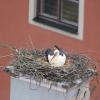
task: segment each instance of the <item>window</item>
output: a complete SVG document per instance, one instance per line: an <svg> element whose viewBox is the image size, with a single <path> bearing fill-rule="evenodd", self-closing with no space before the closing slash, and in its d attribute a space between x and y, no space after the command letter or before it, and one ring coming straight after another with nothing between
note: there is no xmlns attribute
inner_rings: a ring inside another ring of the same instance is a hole
<svg viewBox="0 0 100 100"><path fill-rule="evenodd" d="M74 36L82 39L83 27L83 4L81 4L84 0L30 0L31 2L29 6L31 8L30 6L32 2L33 1L34 1L34 4L32 8L33 10L29 12L33 13L32 11L36 12L31 16L31 21L35 22L48 26L52 27L52 28L60 30L60 33L62 30L62 33L72 35L70 36Z"/></svg>

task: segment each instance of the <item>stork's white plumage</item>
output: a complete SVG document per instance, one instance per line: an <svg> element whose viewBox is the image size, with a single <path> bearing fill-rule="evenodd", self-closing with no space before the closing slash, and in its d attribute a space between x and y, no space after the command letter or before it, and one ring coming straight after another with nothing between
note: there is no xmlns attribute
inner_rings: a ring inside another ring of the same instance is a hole
<svg viewBox="0 0 100 100"><path fill-rule="evenodd" d="M52 51L53 53L52 54L48 53L47 58L48 56L48 60L51 65L51 66L56 67L60 67L64 65L66 61L66 56L64 52L60 49L57 47Z"/></svg>

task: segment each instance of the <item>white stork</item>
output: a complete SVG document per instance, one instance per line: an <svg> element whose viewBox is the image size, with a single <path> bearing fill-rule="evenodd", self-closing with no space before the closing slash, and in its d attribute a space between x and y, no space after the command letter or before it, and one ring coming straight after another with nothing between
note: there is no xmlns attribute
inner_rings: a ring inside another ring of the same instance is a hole
<svg viewBox="0 0 100 100"><path fill-rule="evenodd" d="M51 66L56 67L60 67L64 65L66 61L66 56L62 49L61 49L57 46L55 44L53 51L52 49L48 49L46 52L47 57L48 61L51 65Z"/></svg>

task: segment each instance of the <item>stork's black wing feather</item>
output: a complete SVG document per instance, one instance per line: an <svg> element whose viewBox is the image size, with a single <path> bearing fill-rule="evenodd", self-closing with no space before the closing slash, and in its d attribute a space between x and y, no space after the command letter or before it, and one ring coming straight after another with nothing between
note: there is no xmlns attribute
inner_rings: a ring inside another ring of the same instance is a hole
<svg viewBox="0 0 100 100"><path fill-rule="evenodd" d="M45 52L46 57L47 56L50 55L54 55L54 53L52 49L48 48Z"/></svg>
<svg viewBox="0 0 100 100"><path fill-rule="evenodd" d="M63 56L63 55L67 55L67 54L64 50L60 49L59 52L60 50L60 55Z"/></svg>
<svg viewBox="0 0 100 100"><path fill-rule="evenodd" d="M45 55L48 62L48 55L54 55L54 53L52 49L48 48L45 52Z"/></svg>

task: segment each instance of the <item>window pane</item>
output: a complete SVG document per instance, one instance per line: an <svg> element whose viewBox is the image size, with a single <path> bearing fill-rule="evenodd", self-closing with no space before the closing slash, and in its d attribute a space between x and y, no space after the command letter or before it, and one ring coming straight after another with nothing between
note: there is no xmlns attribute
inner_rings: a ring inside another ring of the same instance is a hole
<svg viewBox="0 0 100 100"><path fill-rule="evenodd" d="M58 0L42 0L42 13L45 14L52 16L57 16L58 4Z"/></svg>
<svg viewBox="0 0 100 100"><path fill-rule="evenodd" d="M73 24L71 23L75 24L73 23L78 23L78 4L79 6L78 0L62 0L62 19L66 20L64 21L69 21L69 23Z"/></svg>

